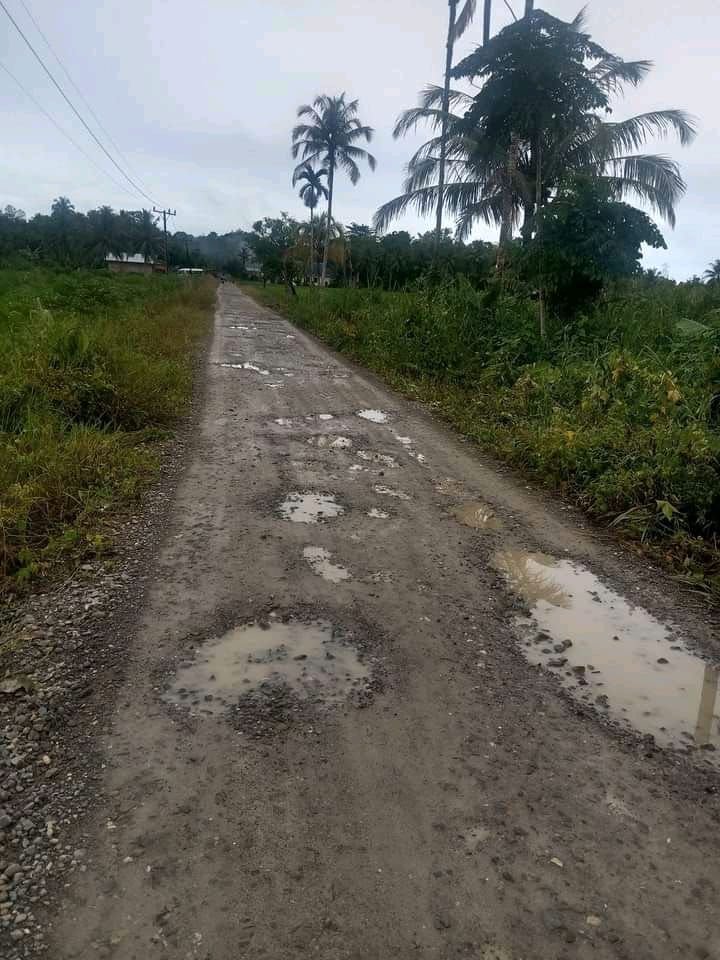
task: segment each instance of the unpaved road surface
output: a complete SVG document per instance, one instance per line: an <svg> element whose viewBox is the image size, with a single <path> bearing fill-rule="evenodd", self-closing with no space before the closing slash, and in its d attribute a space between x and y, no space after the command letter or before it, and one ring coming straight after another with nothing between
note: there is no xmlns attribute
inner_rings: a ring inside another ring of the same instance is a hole
<svg viewBox="0 0 720 960"><path fill-rule="evenodd" d="M125 678L107 705L113 719L102 741L103 795L83 828L93 834L83 872L76 872L48 932L52 960L75 958L226 960L245 958L552 960L559 958L720 958L718 799L711 747L690 757L609 725L601 707L574 700L552 673L525 659L516 620L529 610L507 584L497 551L535 551L578 562L665 622L675 623L685 642L713 655L711 628L703 609L681 600L671 583L584 528L580 518L489 464L448 430L229 285L221 288L199 424L152 572L152 583L128 635ZM492 509L490 521L461 509L479 499Z"/></svg>

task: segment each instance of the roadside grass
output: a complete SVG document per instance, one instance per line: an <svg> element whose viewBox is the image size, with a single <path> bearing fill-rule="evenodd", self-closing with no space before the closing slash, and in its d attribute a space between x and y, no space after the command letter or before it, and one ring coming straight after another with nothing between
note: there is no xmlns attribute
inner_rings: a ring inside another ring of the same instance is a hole
<svg viewBox="0 0 720 960"><path fill-rule="evenodd" d="M70 554L80 559L107 549L113 512L132 502L158 473L160 441L169 436L178 418L187 410L192 391L193 365L197 344L209 326L215 286L209 279L197 283L170 276L121 276L89 271L67 272L38 269L0 270L0 591L17 589L24 581L47 574L54 562Z"/></svg>
<svg viewBox="0 0 720 960"><path fill-rule="evenodd" d="M355 360L371 368L407 395L428 402L466 435L529 476L578 503L595 521L609 526L666 565L695 588L720 599L720 291L701 284L657 289L632 281L619 286L589 312L566 325L556 321L544 344L537 337L535 303L492 288L480 292L461 281L432 289L398 293L373 290L299 288L295 299L283 288L246 284L244 290Z"/></svg>

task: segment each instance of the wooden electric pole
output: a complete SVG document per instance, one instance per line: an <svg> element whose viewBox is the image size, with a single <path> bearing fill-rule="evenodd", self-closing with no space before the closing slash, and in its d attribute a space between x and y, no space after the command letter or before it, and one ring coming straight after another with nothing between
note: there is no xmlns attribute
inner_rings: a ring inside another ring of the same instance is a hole
<svg viewBox="0 0 720 960"><path fill-rule="evenodd" d="M164 253L166 272L167 273L169 269L168 254L167 216L176 216L176 210L163 209L159 210L153 206L153 212L162 215L163 219L164 249Z"/></svg>

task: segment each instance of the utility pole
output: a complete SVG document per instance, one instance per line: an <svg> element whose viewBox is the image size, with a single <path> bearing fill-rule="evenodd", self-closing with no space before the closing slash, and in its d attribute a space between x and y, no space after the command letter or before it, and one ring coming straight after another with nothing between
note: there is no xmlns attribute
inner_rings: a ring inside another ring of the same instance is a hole
<svg viewBox="0 0 720 960"><path fill-rule="evenodd" d="M153 206L153 211L157 214L161 214L163 218L164 248L164 253L166 272L167 273L169 268L168 257L167 216L176 216L176 210L163 209L159 210Z"/></svg>

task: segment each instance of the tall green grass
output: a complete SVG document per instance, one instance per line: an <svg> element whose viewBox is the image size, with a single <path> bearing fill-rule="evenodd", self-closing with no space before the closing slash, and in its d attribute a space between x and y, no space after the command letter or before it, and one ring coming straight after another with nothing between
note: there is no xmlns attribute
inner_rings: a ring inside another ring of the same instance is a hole
<svg viewBox="0 0 720 960"><path fill-rule="evenodd" d="M214 294L213 283L190 284L180 278L157 276L121 276L89 272L64 273L35 269L0 271L0 582L7 586L44 571L52 560L69 549L80 555L102 548L108 535L105 519L113 509L135 497L158 469L157 441L187 408L192 388L192 363L196 343L208 326Z"/></svg>
<svg viewBox="0 0 720 960"><path fill-rule="evenodd" d="M249 292L358 361L374 369L408 393L432 402L461 430L504 459L579 503L596 520L612 525L681 571L682 576L720 595L720 292L703 285L652 287L631 281L617 287L588 313L565 325L556 320L545 343L538 340L535 303L494 289L477 291L461 281L437 288L408 293L335 289L300 289L295 300L281 288L247 287Z"/></svg>

